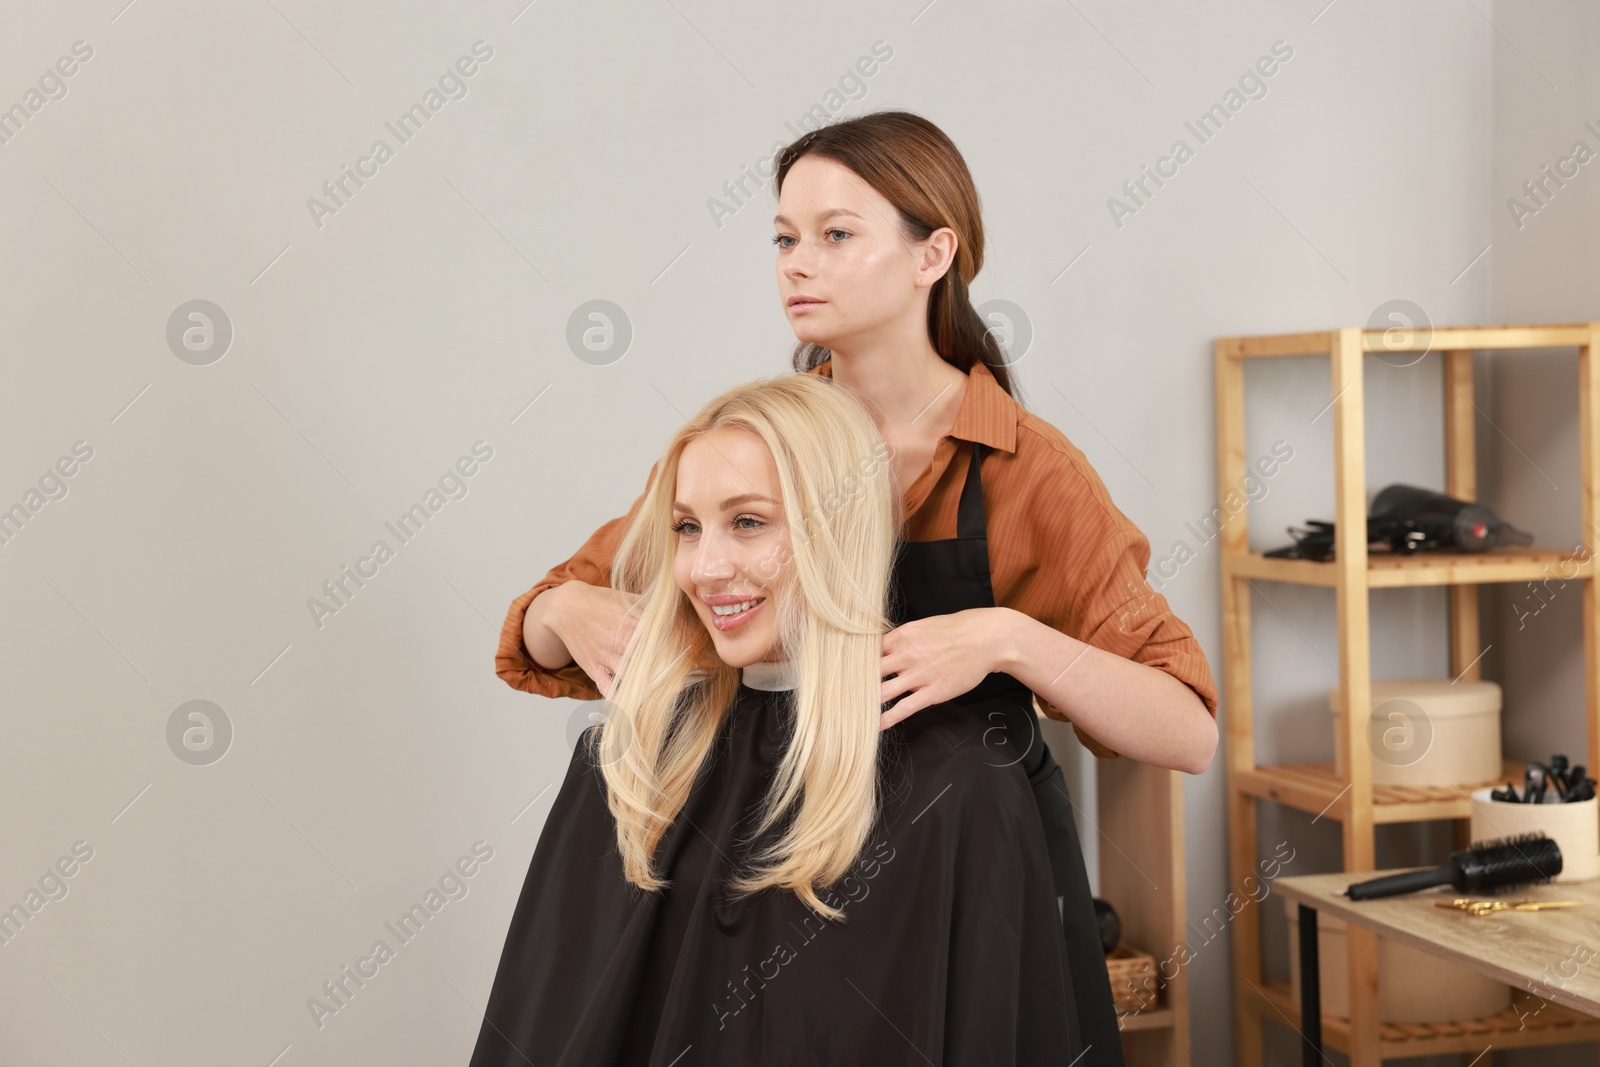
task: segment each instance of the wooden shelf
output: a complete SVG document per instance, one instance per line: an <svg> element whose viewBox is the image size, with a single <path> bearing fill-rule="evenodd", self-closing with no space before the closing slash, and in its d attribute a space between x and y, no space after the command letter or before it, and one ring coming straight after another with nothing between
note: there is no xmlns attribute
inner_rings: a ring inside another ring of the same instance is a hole
<svg viewBox="0 0 1600 1067"><path fill-rule="evenodd" d="M1540 1003L1538 998L1513 988L1512 1006L1497 1014L1478 1018L1426 1024L1380 1023L1378 1028L1380 1056L1384 1059L1463 1053L1480 1054L1489 1044L1498 1050L1600 1040L1600 1020L1552 1003ZM1247 986L1241 1003L1256 1016L1300 1029L1300 1005L1292 999L1288 981L1262 982L1255 990ZM1349 1019L1324 1013L1322 1024L1324 1045L1348 1054L1350 1045Z"/></svg>
<svg viewBox="0 0 1600 1067"><path fill-rule="evenodd" d="M1367 587L1384 588L1542 581L1553 577L1570 580L1595 577L1595 560L1572 550L1537 546L1512 546L1479 553L1428 552L1409 555L1369 549L1367 560ZM1265 557L1262 551L1251 551L1243 556L1223 556L1223 577L1236 577L1332 588L1338 585L1338 569L1335 563Z"/></svg>
<svg viewBox="0 0 1600 1067"><path fill-rule="evenodd" d="M1118 1025L1121 1032L1132 1032L1169 1028L1174 1025L1175 1014L1171 1008L1158 1007L1141 1012L1119 1016Z"/></svg>
<svg viewBox="0 0 1600 1067"><path fill-rule="evenodd" d="M1377 825L1454 819L1457 849L1468 845L1471 787L1413 788L1376 785L1366 732L1372 713L1370 592L1378 588L1444 586L1448 602L1448 679L1481 679L1479 587L1489 583L1577 581L1587 737L1582 750L1587 766L1600 767L1600 595L1594 556L1600 531L1600 322L1440 328L1400 336L1402 344L1387 330L1354 328L1260 337L1223 337L1215 340L1218 500L1243 500L1220 528L1223 656L1222 689L1228 781L1229 873L1233 886L1257 876L1258 801L1266 799L1339 822L1345 873L1373 871ZM1578 350L1574 387L1578 403L1580 476L1574 493L1584 545L1508 547L1481 553L1399 553L1366 544L1368 512L1363 362L1368 354L1412 352L1441 359L1445 460L1443 493L1460 500L1477 501L1476 428L1483 415L1474 401L1474 351L1573 347ZM1325 562L1271 558L1249 548L1244 374L1250 359L1282 356L1321 356L1329 362L1334 454L1334 499L1326 517L1335 523L1336 559ZM1259 766L1256 754L1252 667L1252 582L1260 580L1333 589L1339 641L1337 747L1351 765L1339 777L1330 761ZM1383 1024L1378 1018L1378 984L1353 976L1377 974L1377 935L1352 926L1346 940L1351 1018L1323 1017L1324 1040L1349 1055L1352 1067L1372 1067L1385 1059L1600 1039L1600 1021L1550 1005L1521 1019L1514 1010L1491 1017L1423 1027ZM1260 908L1246 907L1232 923L1235 1006L1235 1062L1242 1067L1263 1067L1262 1019L1298 1026L1298 1006L1289 1002L1288 983L1262 982ZM1505 776L1479 786L1520 780L1522 765L1506 761Z"/></svg>
<svg viewBox="0 0 1600 1067"><path fill-rule="evenodd" d="M1350 787L1335 774L1335 765L1331 760L1263 766L1234 772L1234 787L1245 794L1276 802L1295 809L1344 821L1347 805L1338 802ZM1508 781L1520 783L1526 764L1508 760L1502 762L1502 776L1474 785L1425 787L1373 785L1373 823L1389 823L1470 818L1470 792L1485 786L1502 786Z"/></svg>
<svg viewBox="0 0 1600 1067"><path fill-rule="evenodd" d="M1357 350L1366 353L1392 353L1414 351L1444 352L1480 349L1505 350L1584 346L1590 344L1592 322L1543 325L1498 325L1439 327L1413 333L1410 342L1396 344L1396 334L1386 328L1348 330L1356 336ZM1234 360L1263 357L1329 356L1345 329L1292 334L1217 338L1215 345L1216 355Z"/></svg>

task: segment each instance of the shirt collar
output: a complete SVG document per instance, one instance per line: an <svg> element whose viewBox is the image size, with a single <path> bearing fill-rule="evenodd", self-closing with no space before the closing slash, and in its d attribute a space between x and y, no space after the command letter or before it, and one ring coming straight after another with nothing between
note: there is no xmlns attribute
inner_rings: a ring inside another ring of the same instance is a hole
<svg viewBox="0 0 1600 1067"><path fill-rule="evenodd" d="M982 444L996 450L1015 453L1019 406L997 381L985 363L979 361L974 363L969 375L969 382L953 424L946 436ZM806 372L832 378L831 358Z"/></svg>

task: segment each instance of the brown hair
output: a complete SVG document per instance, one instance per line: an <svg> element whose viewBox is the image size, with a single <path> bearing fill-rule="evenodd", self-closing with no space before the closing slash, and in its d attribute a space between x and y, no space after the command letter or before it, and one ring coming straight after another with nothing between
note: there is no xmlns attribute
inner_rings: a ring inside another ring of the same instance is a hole
<svg viewBox="0 0 1600 1067"><path fill-rule="evenodd" d="M1008 394L1016 396L1004 353L969 299L968 286L982 267L984 238L978 193L963 158L949 137L930 121L907 111L880 111L810 130L780 152L775 175L775 192L780 193L787 171L802 156L815 155L837 161L857 174L898 209L905 237L914 241L924 240L936 229L949 226L959 239L952 267L931 287L927 326L932 346L946 362L967 373L981 359ZM799 341L793 354L794 369L803 373L832 357L826 347Z"/></svg>

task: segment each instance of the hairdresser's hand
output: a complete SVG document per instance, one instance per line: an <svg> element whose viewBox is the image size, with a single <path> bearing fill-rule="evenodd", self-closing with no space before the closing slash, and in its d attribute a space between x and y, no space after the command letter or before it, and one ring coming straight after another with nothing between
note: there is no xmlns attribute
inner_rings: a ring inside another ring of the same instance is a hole
<svg viewBox="0 0 1600 1067"><path fill-rule="evenodd" d="M928 706L952 700L976 687L987 675L998 669L1001 659L1000 638L1006 631L1001 614L1005 608L977 608L910 621L885 634L883 641L881 701L901 700L880 715L880 729L885 729Z"/></svg>
<svg viewBox="0 0 1600 1067"><path fill-rule="evenodd" d="M574 578L536 597L529 611L531 624L534 607L549 599L540 621L564 646L571 660L589 676L605 699L610 699L617 666L637 624L637 618L627 610L640 599L639 595L624 593L605 586L597 586ZM533 642L528 642L530 651L543 666Z"/></svg>

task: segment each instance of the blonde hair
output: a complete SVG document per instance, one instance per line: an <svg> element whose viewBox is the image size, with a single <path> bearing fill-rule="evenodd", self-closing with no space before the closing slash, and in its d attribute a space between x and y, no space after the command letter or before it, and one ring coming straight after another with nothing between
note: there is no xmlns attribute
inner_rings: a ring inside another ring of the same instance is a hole
<svg viewBox="0 0 1600 1067"><path fill-rule="evenodd" d="M789 549L775 566L793 568L777 614L780 648L796 670L796 689L777 695L792 701L794 729L751 838L788 819L779 838L750 857L757 866L729 886L740 896L772 886L793 891L817 913L840 920L844 914L816 895L844 875L864 848L882 808L878 767L882 635L891 627L886 612L901 500L884 444L864 404L849 388L817 375L787 375L734 388L712 400L670 440L643 502L613 558L612 587L642 596L632 608L639 621L616 670L610 721L600 730L596 753L603 771L626 879L648 891L669 885L653 871L656 848L681 811L738 691L740 669L723 666L697 673L696 660L711 645L709 633L673 575L678 536L670 527L681 452L690 441L717 430L739 428L763 440L775 460Z"/></svg>

